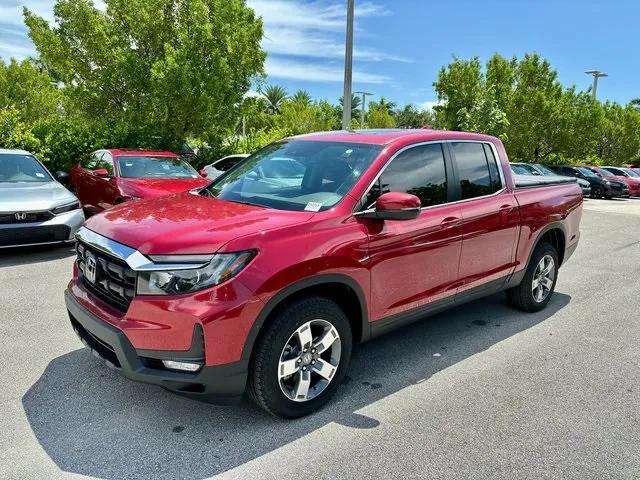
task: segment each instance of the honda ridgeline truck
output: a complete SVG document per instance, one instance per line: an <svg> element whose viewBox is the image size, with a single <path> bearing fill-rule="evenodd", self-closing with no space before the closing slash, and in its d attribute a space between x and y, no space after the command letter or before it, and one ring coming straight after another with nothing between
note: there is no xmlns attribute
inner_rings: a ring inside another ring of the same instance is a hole
<svg viewBox="0 0 640 480"><path fill-rule="evenodd" d="M188 397L220 403L231 403L246 393L260 406L274 415L291 418L306 415L326 403L339 387L348 369L353 345L433 313L505 289L513 305L526 312L540 311L551 299L560 268L577 248L583 198L575 179L543 177L514 178L502 143L496 138L478 134L424 130L376 130L311 134L277 141L244 160L202 189L165 197L125 203L90 218L77 235L77 260L65 296L72 327L91 350L128 378L157 385Z"/></svg>

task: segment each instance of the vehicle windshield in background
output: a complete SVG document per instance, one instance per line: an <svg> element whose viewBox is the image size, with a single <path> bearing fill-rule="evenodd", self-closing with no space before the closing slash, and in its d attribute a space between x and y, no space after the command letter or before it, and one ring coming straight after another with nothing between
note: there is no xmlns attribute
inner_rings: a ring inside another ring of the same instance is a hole
<svg viewBox="0 0 640 480"><path fill-rule="evenodd" d="M581 167L576 167L576 171L577 170L585 176L590 177L597 177L597 176L594 172L589 169Z"/></svg>
<svg viewBox="0 0 640 480"><path fill-rule="evenodd" d="M525 174L532 175L540 175L540 172L536 170L536 168L530 165L522 164L521 164L517 166L519 167L526 172L525 173Z"/></svg>
<svg viewBox="0 0 640 480"><path fill-rule="evenodd" d="M603 176L617 176L617 175L610 171L605 169L600 168L599 170L598 168L598 173L599 173Z"/></svg>
<svg viewBox="0 0 640 480"><path fill-rule="evenodd" d="M118 156L117 160L120 176L126 178L198 178L197 171L186 162L176 157L152 156L138 156L128 155L126 156Z"/></svg>
<svg viewBox="0 0 640 480"><path fill-rule="evenodd" d="M284 210L299 211L323 211L337 204L353 186L381 150L382 146L357 143L291 140L269 145L246 159L213 182L203 193L225 200Z"/></svg>
<svg viewBox="0 0 640 480"><path fill-rule="evenodd" d="M530 175L530 172L525 168L521 165L516 165L510 164L511 168L514 173L520 175Z"/></svg>
<svg viewBox="0 0 640 480"><path fill-rule="evenodd" d="M558 174L547 167L541 164L534 164L535 166L543 175L548 176L557 176Z"/></svg>
<svg viewBox="0 0 640 480"><path fill-rule="evenodd" d="M0 154L0 183L6 182L7 183L28 182L32 183L49 182L53 180L49 173L44 168L32 155L12 154Z"/></svg>
<svg viewBox="0 0 640 480"><path fill-rule="evenodd" d="M640 173L639 175L637 172L630 168L624 168L623 171L627 173L632 177L640 177Z"/></svg>

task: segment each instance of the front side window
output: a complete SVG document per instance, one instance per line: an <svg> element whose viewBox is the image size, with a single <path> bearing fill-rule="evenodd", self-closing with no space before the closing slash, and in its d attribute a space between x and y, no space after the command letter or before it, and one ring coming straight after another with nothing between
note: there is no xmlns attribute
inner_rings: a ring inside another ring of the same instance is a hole
<svg viewBox="0 0 640 480"><path fill-rule="evenodd" d="M16 183L21 182L34 183L49 182L53 180L45 168L31 155L17 154L0 154L0 183Z"/></svg>
<svg viewBox="0 0 640 480"><path fill-rule="evenodd" d="M176 157L160 156L151 156L124 155L116 157L119 171L121 177L130 178L198 178L199 176L193 167L186 162Z"/></svg>
<svg viewBox="0 0 640 480"><path fill-rule="evenodd" d="M499 178L496 164L492 154L492 161L495 171L492 176L488 163L483 144L471 142L453 142L452 146L458 171L461 191L461 199L467 199L487 195L495 192L498 184Z"/></svg>
<svg viewBox="0 0 640 480"><path fill-rule="evenodd" d="M336 205L351 189L381 151L383 146L345 142L289 140L272 144L245 159L236 167L219 177L200 193L228 201L251 204L271 208L294 211L324 211Z"/></svg>
<svg viewBox="0 0 640 480"><path fill-rule="evenodd" d="M364 201L364 208L371 208L381 194L391 192L399 192L412 194L420 198L422 208L447 202L447 181L442 144L427 144L410 148L398 154L385 169L371 188Z"/></svg>

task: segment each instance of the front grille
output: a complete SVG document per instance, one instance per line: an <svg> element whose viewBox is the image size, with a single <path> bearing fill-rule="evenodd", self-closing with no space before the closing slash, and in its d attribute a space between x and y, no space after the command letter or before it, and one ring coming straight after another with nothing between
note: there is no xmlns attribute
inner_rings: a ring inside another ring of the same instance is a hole
<svg viewBox="0 0 640 480"><path fill-rule="evenodd" d="M136 273L124 262L100 251L78 240L77 247L77 260L82 282L86 289L99 299L122 313L126 312L135 294L136 286ZM95 280L91 281L85 271L89 257L95 258Z"/></svg>
<svg viewBox="0 0 640 480"><path fill-rule="evenodd" d="M69 227L62 225L53 225L49 226L36 226L26 227L4 228L0 229L0 246L22 245L64 241L68 239L70 234Z"/></svg>
<svg viewBox="0 0 640 480"><path fill-rule="evenodd" d="M55 216L50 211L44 211L42 212L22 212L0 213L0 224L19 224L26 223L43 222L49 220Z"/></svg>
<svg viewBox="0 0 640 480"><path fill-rule="evenodd" d="M86 345L94 351L101 357L109 362L114 366L121 369L121 365L113 347L87 330L74 318L70 314L70 318L73 328Z"/></svg>

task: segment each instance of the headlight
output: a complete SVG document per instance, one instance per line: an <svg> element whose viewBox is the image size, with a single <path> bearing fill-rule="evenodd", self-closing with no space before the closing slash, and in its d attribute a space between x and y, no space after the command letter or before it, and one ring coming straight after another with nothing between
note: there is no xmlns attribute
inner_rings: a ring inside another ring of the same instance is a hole
<svg viewBox="0 0 640 480"><path fill-rule="evenodd" d="M613 184L609 181L607 180L606 180L605 179L605 184L609 186Z"/></svg>
<svg viewBox="0 0 640 480"><path fill-rule="evenodd" d="M251 260L255 255L256 251L245 251L243 252L216 254L207 265L195 269L168 271L159 271L139 272L137 286L137 293L141 295L170 295L181 294L195 291L220 284L233 277L241 271Z"/></svg>
<svg viewBox="0 0 640 480"><path fill-rule="evenodd" d="M55 215L75 210L80 209L80 203L77 201L73 201L75 202L56 207L51 210L51 212Z"/></svg>

